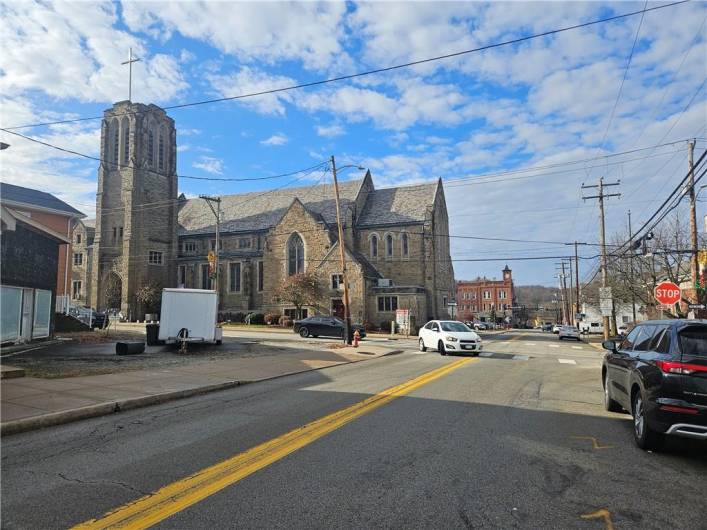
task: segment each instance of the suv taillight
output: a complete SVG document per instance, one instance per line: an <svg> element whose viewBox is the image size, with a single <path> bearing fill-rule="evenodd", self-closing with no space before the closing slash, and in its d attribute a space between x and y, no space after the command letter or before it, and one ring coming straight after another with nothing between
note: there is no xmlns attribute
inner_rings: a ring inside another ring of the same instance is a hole
<svg viewBox="0 0 707 530"><path fill-rule="evenodd" d="M656 360L656 365L665 373L669 373L685 375L689 375L695 372L707 372L707 366L683 363L681 362Z"/></svg>

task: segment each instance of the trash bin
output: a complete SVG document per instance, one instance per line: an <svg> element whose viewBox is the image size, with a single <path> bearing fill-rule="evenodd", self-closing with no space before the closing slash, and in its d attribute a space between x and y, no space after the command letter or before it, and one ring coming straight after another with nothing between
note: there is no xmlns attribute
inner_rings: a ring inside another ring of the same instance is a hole
<svg viewBox="0 0 707 530"><path fill-rule="evenodd" d="M144 352L145 348L145 342L116 342L116 355L129 355L140 354Z"/></svg>
<svg viewBox="0 0 707 530"><path fill-rule="evenodd" d="M159 344L159 324L155 323L147 323L146 326L146 341L148 346L153 346Z"/></svg>

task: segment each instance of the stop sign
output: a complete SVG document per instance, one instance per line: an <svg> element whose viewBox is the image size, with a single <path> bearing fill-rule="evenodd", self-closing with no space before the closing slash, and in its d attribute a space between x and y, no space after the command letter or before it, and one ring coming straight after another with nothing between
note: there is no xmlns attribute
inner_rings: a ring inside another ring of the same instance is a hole
<svg viewBox="0 0 707 530"><path fill-rule="evenodd" d="M658 302L663 305L670 306L680 301L681 297L681 292L679 287L676 283L666 281L659 284L655 287L654 294L655 297Z"/></svg>

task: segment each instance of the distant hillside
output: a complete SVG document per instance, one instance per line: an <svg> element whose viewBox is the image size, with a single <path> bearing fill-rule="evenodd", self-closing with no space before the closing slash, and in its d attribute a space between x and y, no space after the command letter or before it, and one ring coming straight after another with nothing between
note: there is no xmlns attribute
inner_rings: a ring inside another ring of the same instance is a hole
<svg viewBox="0 0 707 530"><path fill-rule="evenodd" d="M559 292L557 288L538 285L529 285L527 286L514 286L515 295L517 304L531 307L538 306L544 306L550 304L554 298L554 296Z"/></svg>

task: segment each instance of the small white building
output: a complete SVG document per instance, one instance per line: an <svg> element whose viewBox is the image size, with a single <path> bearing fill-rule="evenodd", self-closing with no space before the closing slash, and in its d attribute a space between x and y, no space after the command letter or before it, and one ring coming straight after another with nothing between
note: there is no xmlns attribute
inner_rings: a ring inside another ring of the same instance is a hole
<svg viewBox="0 0 707 530"><path fill-rule="evenodd" d="M583 317L580 323L580 329L583 330L587 329L589 333L599 333L603 332L603 318L599 306L586 303L582 303L582 311ZM630 324L633 320L633 313L631 303L615 302L616 322L618 327L624 324ZM645 313L643 305L635 304L636 314L636 321L640 322L648 319L648 315Z"/></svg>

